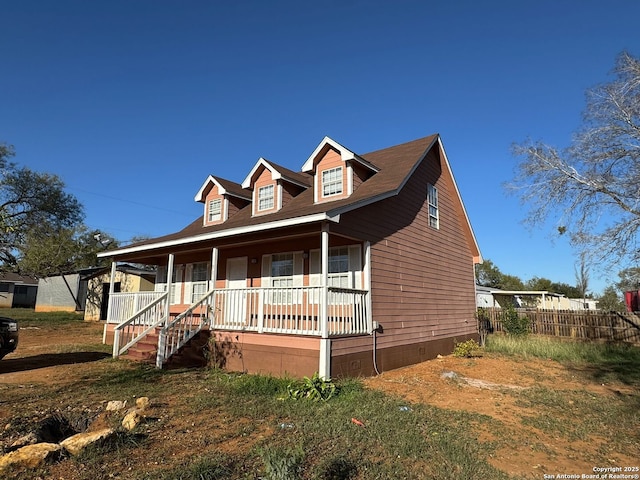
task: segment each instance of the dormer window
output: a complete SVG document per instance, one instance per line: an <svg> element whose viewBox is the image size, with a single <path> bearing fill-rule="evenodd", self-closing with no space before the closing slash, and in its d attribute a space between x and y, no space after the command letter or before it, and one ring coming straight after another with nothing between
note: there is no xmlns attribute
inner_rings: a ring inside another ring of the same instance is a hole
<svg viewBox="0 0 640 480"><path fill-rule="evenodd" d="M222 203L221 199L214 199L209 201L208 206L208 222L213 222L221 220L222 216Z"/></svg>
<svg viewBox="0 0 640 480"><path fill-rule="evenodd" d="M322 197L328 197L336 195L341 195L343 192L343 171L342 167L337 167L326 170L322 172Z"/></svg>
<svg viewBox="0 0 640 480"><path fill-rule="evenodd" d="M296 173L261 157L243 182L241 186L246 189L252 190L252 216L278 212L297 196L311 185L311 179L309 175L302 173Z"/></svg>
<svg viewBox="0 0 640 480"><path fill-rule="evenodd" d="M379 171L378 167L329 138L325 137L304 164L301 171L313 176L314 196L314 203L328 202L348 198L364 182Z"/></svg>
<svg viewBox="0 0 640 480"><path fill-rule="evenodd" d="M273 184L259 187L258 194L258 211L270 210L274 208L274 201L275 197L274 190L274 186Z"/></svg>
<svg viewBox="0 0 640 480"><path fill-rule="evenodd" d="M240 184L216 177L210 175L199 190L194 200L203 204L203 226L210 226L223 223L242 209L251 202L251 193L243 188Z"/></svg>

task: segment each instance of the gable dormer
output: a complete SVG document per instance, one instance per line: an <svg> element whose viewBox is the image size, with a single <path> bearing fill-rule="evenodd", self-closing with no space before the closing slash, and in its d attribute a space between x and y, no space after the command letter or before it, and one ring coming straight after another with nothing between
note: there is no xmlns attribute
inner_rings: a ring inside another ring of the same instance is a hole
<svg viewBox="0 0 640 480"><path fill-rule="evenodd" d="M308 175L297 173L278 165L261 157L243 182L241 186L246 189L252 190L252 216L272 213L280 210L289 200L308 188L311 184Z"/></svg>
<svg viewBox="0 0 640 480"><path fill-rule="evenodd" d="M222 223L232 216L241 209L251 202L250 192L244 190L240 184L216 177L210 175L199 190L195 197L195 201L199 202L204 204L203 226L215 225Z"/></svg>
<svg viewBox="0 0 640 480"><path fill-rule="evenodd" d="M379 171L377 167L330 138L326 136L302 167L302 172L308 173L313 176L314 190L314 203L319 203L341 199L349 197L360 184Z"/></svg>

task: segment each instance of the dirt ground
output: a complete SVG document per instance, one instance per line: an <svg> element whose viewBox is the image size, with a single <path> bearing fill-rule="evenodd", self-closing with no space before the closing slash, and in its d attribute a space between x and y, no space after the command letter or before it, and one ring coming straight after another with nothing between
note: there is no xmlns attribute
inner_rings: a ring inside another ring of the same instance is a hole
<svg viewBox="0 0 640 480"><path fill-rule="evenodd" d="M497 431L483 423L479 427L479 440L489 442L502 439L495 450L488 450L488 461L494 466L511 475L521 475L530 478L545 478L543 474L593 474L593 468L600 465L593 460L601 457L602 449L606 449L607 437L599 432L592 432L588 441L570 441L556 434L523 424L523 417L538 415L539 411L535 412L516 404L518 397L515 392L526 395L529 388L542 387L561 392L587 391L601 398L603 402L634 392L624 384L599 384L591 379L589 373L572 370L554 361L533 359L519 361L514 359L496 358L486 355L481 358L465 359L448 356L401 369L384 373L365 382L367 386L406 398L410 402L427 404L446 409L466 411L489 416L497 422ZM632 458L612 452L607 465L638 466L639 458ZM443 376L455 371L457 378L449 379ZM504 436L513 438L511 442L504 443Z"/></svg>
<svg viewBox="0 0 640 480"><path fill-rule="evenodd" d="M537 414L518 404L518 394L538 385L562 392L588 392L601 398L603 402L636 392L622 383L602 384L595 381L587 372L570 369L550 360L534 360L520 361L486 355L480 358L464 359L448 356L390 372L365 380L366 386L406 398L408 402L426 404L445 409L471 412L491 417L495 422L479 421L476 434L479 440L490 446L487 450L488 461L504 472L529 478L547 478L544 474L574 474L591 473L597 459L606 451L607 436L596 432L590 434L587 441L568 441L566 437L536 428L523 422L524 416ZM110 355L104 351L74 353L69 344L98 345L101 341L102 330L98 324L84 324L77 329L72 340L67 331L48 331L37 329L24 329L20 331L19 349L0 362L0 395L3 384L26 385L49 384L63 385L77 380L95 368L104 369L104 363L97 361ZM634 466L640 464L637 459L610 452L609 464ZM10 406L0 400L0 419L10 417ZM196 428L197 423L189 421L188 429ZM455 372L454 378L443 378L443 373L452 376L450 372Z"/></svg>

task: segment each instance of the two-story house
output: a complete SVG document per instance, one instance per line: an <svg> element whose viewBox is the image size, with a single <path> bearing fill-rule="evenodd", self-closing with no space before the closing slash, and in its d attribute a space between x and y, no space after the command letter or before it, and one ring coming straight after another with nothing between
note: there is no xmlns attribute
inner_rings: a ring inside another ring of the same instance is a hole
<svg viewBox="0 0 640 480"><path fill-rule="evenodd" d="M123 354L148 333L161 327L156 355L158 367L200 328L208 329L216 341L215 353L227 369L297 376L319 373L324 377L368 375L426 360L452 351L454 342L476 337L474 264L481 261L481 255L439 135L434 135L363 155L325 137L297 172L260 157L240 184L209 174L194 198L203 205L203 215L180 231L101 254L118 262L132 262L157 266L156 295L141 302L132 294L111 293L107 328L114 331L114 355Z"/></svg>

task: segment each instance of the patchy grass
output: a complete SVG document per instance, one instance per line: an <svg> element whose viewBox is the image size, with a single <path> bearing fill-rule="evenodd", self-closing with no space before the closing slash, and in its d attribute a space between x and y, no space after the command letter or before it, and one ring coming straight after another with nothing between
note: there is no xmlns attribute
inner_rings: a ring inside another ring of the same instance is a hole
<svg viewBox="0 0 640 480"><path fill-rule="evenodd" d="M36 312L32 309L22 308L0 308L0 316L10 317L18 320L20 328L37 327L41 328L44 327L55 329L57 327L66 327L83 322L83 313L71 312Z"/></svg>
<svg viewBox="0 0 640 480"><path fill-rule="evenodd" d="M640 347L626 344L575 342L555 339L550 337L536 336L516 337L504 335L492 335L488 337L485 349L489 352L521 356L526 359L531 357L555 360L563 364L588 371L596 382L619 381L628 385L640 386Z"/></svg>
<svg viewBox="0 0 640 480"><path fill-rule="evenodd" d="M336 381L336 395L324 402L290 398L287 393L292 380L260 375L235 374L213 369L162 370L121 360L104 359L80 366L64 384L0 384L0 425L11 425L0 432L0 445L4 445L17 433L24 434L34 422L56 412L89 416L102 412L108 400L126 400L129 407L139 396L149 396L153 402L145 422L134 431L76 457L33 470L14 473L17 480L43 478L160 480L179 479L269 479L278 477L296 479L386 479L390 478L486 480L516 479L488 463L498 450L543 452L553 456L558 441L579 451L579 442L592 442L595 435L607 436L593 464L607 464L616 452L636 459L640 437L636 427L640 422L640 395L637 388L640 357L633 348L553 342L533 337L503 343L493 335L488 342L486 358L469 360L471 365L506 355L523 357L552 358L570 366L569 374L583 375L603 391L604 378L621 382L614 386L624 391L606 398L580 385L559 391L551 385L491 392L491 400L499 410L501 404L516 404L515 422L463 409L441 408L423 403L414 403L364 387L359 380ZM521 367L530 378L538 375L533 362ZM43 329L57 329L57 323L38 320Z"/></svg>
<svg viewBox="0 0 640 480"><path fill-rule="evenodd" d="M72 469L71 478L103 478L97 473L100 467L118 473L120 478L256 478L257 473L267 478L351 478L355 479L386 478L500 479L508 477L489 465L471 427L471 421L483 421L480 417L419 405L403 410L406 403L378 392L364 389L358 381L338 382L341 392L329 401L294 400L286 397L288 381L267 376L230 374L214 370L162 371L132 364L124 369L105 369L100 375L84 379L70 388L60 389L42 386L36 403L27 395L22 396L24 410L33 412L76 404L79 397L83 404L99 404L109 399L127 400L133 405L136 395L149 395L160 404L171 403L170 419L160 414L157 421L149 421L144 428L144 440L137 443L133 437L90 451L67 465L66 469ZM174 460L176 444L162 446L168 431L174 436L180 436L188 455ZM246 442L246 446L229 453L221 452L225 445ZM46 476L64 476L58 470L62 463L44 469ZM14 418L13 423L24 424L25 418ZM224 432L215 432L216 426L222 423ZM172 422L182 418L179 430ZM365 427L352 423L352 418L358 419ZM119 363L108 361L105 366L114 367ZM31 478L32 472L26 472L21 478ZM142 468L142 459L152 467ZM195 422L209 419L210 424Z"/></svg>

